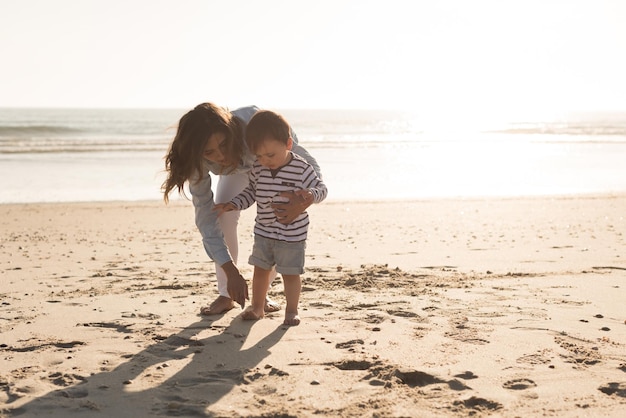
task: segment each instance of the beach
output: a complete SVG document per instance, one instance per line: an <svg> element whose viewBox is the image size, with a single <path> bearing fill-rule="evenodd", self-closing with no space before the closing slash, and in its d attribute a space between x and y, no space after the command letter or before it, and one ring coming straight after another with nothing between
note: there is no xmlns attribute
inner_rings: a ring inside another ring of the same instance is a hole
<svg viewBox="0 0 626 418"><path fill-rule="evenodd" d="M98 417L199 416L216 417L331 417L495 416L622 417L626 405L626 193L522 197L438 198L403 200L333 200L310 207L311 222L300 306L302 323L295 327L282 326L283 312L272 313L260 321L242 321L239 307L219 316L201 317L199 309L217 296L213 266L203 250L190 201L137 201L18 203L0 204L0 417ZM253 271L246 261L252 248L253 209L241 213L239 266L249 281ZM280 277L271 288L270 296L285 307Z"/></svg>

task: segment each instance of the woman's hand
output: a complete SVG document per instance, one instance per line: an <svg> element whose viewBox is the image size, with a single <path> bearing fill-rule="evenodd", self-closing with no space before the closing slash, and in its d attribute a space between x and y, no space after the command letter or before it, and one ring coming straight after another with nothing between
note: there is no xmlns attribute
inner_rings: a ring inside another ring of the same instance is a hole
<svg viewBox="0 0 626 418"><path fill-rule="evenodd" d="M278 195L286 198L290 201L286 203L278 203L272 204L276 216L279 222L283 224L290 224L312 204L313 204L313 195L311 191L307 189L303 189L292 192L283 192Z"/></svg>
<svg viewBox="0 0 626 418"><path fill-rule="evenodd" d="M221 266L227 275L227 290L231 299L240 305L242 309L245 307L245 302L249 297L247 283L233 262L229 261Z"/></svg>

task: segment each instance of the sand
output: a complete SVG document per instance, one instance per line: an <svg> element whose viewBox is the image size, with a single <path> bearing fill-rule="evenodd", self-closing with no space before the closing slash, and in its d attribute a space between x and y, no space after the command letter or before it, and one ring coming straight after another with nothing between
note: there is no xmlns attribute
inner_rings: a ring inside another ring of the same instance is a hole
<svg viewBox="0 0 626 418"><path fill-rule="evenodd" d="M300 326L283 327L281 311L258 321L241 321L238 308L216 317L199 317L200 308L216 296L213 268L200 243L190 202L136 202L0 205L0 416L33 417L262 416L266 417L535 416L625 416L626 405L626 196L622 195L498 199L450 199L401 202L325 202L312 208L306 273L303 277ZM251 246L254 209L242 213L240 266L248 279L252 271L246 262ZM271 296L284 305L280 278L272 285Z"/></svg>

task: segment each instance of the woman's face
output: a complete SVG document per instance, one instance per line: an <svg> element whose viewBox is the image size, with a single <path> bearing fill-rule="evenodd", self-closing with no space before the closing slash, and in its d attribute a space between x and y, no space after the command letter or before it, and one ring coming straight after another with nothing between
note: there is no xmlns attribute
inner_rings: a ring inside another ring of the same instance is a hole
<svg viewBox="0 0 626 418"><path fill-rule="evenodd" d="M229 162L225 153L226 147L226 135L220 132L216 132L210 136L203 152L203 156L205 159L225 167Z"/></svg>

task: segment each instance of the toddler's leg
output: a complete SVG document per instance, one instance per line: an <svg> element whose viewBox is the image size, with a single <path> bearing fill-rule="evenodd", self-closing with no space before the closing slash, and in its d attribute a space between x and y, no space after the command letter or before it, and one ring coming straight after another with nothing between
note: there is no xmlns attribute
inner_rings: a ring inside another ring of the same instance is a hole
<svg viewBox="0 0 626 418"><path fill-rule="evenodd" d="M300 323L300 319L298 311L298 306L301 289L301 275L283 275L284 281L284 287L286 302L286 307L284 323L286 325L297 325Z"/></svg>
<svg viewBox="0 0 626 418"><path fill-rule="evenodd" d="M268 286L269 286L270 274L271 271L255 266L254 271L252 289L252 300L251 307L247 308L242 314L242 318L246 320L257 320L264 317L264 310Z"/></svg>

